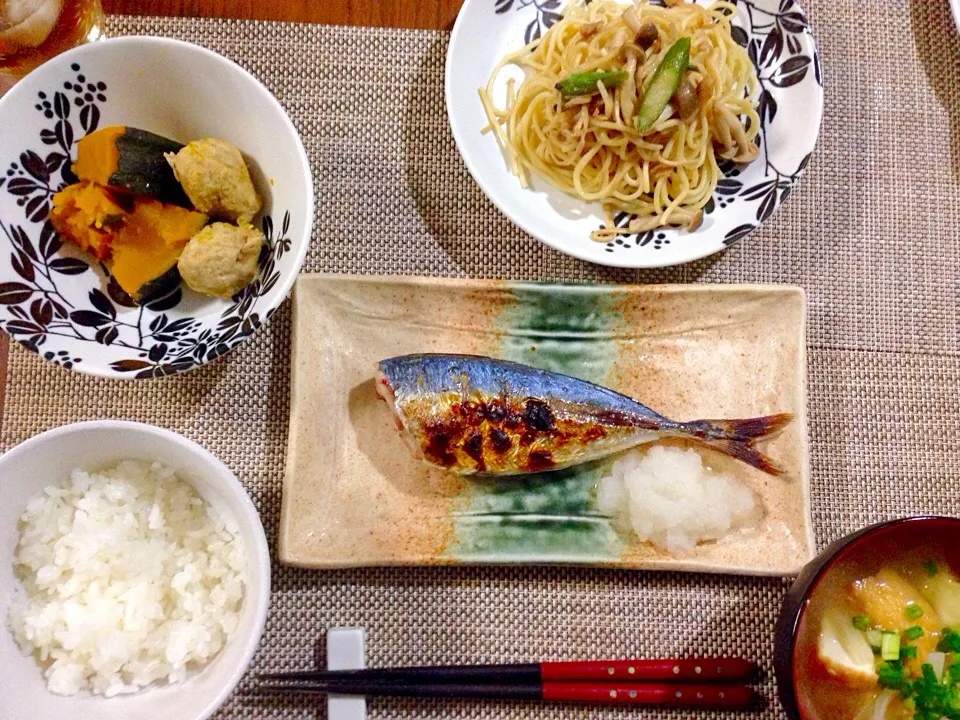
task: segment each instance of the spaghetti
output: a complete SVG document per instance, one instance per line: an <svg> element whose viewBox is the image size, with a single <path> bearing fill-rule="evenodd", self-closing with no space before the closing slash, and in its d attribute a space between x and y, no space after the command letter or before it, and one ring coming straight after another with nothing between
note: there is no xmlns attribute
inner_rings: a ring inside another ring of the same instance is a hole
<svg viewBox="0 0 960 720"><path fill-rule="evenodd" d="M542 37L503 58L479 94L490 124L483 131L493 131L524 188L532 172L566 193L603 204L606 225L591 233L592 240L606 242L620 234L631 234L669 225L695 229L721 175L717 157L745 163L758 157L755 140L761 126L756 110L757 75L745 50L733 40L730 21L736 6L722 0L706 8L691 2L668 0L667 7L650 5L644 0L625 6L613 0L594 0L584 7L573 3ZM517 65L525 71L523 82L507 81L505 106L499 108L492 100L494 83L506 65ZM627 225L616 226L614 212L629 213ZM674 78L664 77L672 64L678 66ZM683 65L677 65L678 50L684 50ZM651 109L660 115L643 119ZM663 95L662 111L655 95Z"/></svg>

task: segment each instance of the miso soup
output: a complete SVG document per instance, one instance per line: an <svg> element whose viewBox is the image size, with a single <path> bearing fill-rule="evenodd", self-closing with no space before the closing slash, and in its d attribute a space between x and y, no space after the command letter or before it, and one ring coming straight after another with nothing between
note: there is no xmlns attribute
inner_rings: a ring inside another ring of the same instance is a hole
<svg viewBox="0 0 960 720"><path fill-rule="evenodd" d="M960 562L960 548L955 535L948 539L933 531L920 537L906 525L881 533L876 541L868 541L845 550L813 590L798 627L794 669L798 703L804 720L935 720L960 718Z"/></svg>

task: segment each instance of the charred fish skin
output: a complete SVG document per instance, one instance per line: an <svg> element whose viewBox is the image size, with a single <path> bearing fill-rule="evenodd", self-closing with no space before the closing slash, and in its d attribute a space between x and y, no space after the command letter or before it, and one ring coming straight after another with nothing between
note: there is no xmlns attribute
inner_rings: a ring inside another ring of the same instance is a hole
<svg viewBox="0 0 960 720"><path fill-rule="evenodd" d="M426 461L460 474L513 475L563 468L606 456L662 437L685 437L717 449L773 474L780 470L751 446L754 441L780 429L791 419L785 415L729 421L675 422L630 398L609 389L576 378L502 360L470 355L408 355L379 362L377 393L392 407L398 426Z"/></svg>
<svg viewBox="0 0 960 720"><path fill-rule="evenodd" d="M669 421L625 396L584 381L514 363L475 356L453 355L420 355L395 358L381 362L378 392L393 408L397 422L427 461L461 474L512 475L568 467L637 443L634 437L638 431L655 432Z"/></svg>

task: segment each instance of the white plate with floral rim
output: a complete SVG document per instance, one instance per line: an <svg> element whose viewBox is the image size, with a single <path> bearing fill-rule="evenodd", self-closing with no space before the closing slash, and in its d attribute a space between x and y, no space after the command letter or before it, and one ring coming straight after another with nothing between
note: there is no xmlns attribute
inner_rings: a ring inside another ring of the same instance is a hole
<svg viewBox="0 0 960 720"><path fill-rule="evenodd" d="M308 159L296 130L278 101L251 75L228 59L189 43L161 38L129 37L88 44L62 54L33 71L0 100L0 247L0 327L23 346L58 365L105 378L153 378L191 370L230 351L260 327L286 298L303 262L310 239L313 214L313 188ZM111 125L138 127L183 142L202 137L221 137L242 150L265 205L256 220L267 239L256 279L229 301L202 296L182 286L142 306L136 306L92 258L59 240L47 219L52 195L74 179L70 168L77 140L96 129Z"/></svg>
<svg viewBox="0 0 960 720"><path fill-rule="evenodd" d="M760 158L749 165L721 164L724 175L705 209L704 223L694 232L666 229L622 236L608 243L592 242L589 235L604 222L600 203L589 204L558 190L539 178L531 177L531 187L524 190L509 168L493 134L480 134L487 120L477 93L502 57L545 33L562 15L561 0L465 0L456 22L447 52L445 90L448 116L457 146L471 174L491 201L519 227L556 250L601 265L636 268L669 266L696 260L731 246L769 218L791 192L805 170L818 138L823 108L823 91L819 57L805 16L795 0L735 0L734 39L748 50L760 80ZM522 69L507 66L494 87L494 102L503 105L507 78L523 79ZM627 223L627 214L619 214L618 223Z"/></svg>

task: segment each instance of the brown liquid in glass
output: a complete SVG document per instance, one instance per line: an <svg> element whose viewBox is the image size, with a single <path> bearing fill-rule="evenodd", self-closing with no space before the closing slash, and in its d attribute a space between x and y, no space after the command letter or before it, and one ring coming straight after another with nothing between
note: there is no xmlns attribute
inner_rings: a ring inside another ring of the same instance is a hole
<svg viewBox="0 0 960 720"><path fill-rule="evenodd" d="M100 0L63 0L61 11L56 23L48 36L39 46L19 49L7 55L2 54L4 49L0 46L0 73L16 77L21 77L49 59L86 41L99 38L102 32L104 18ZM1 4L6 0L0 0Z"/></svg>

